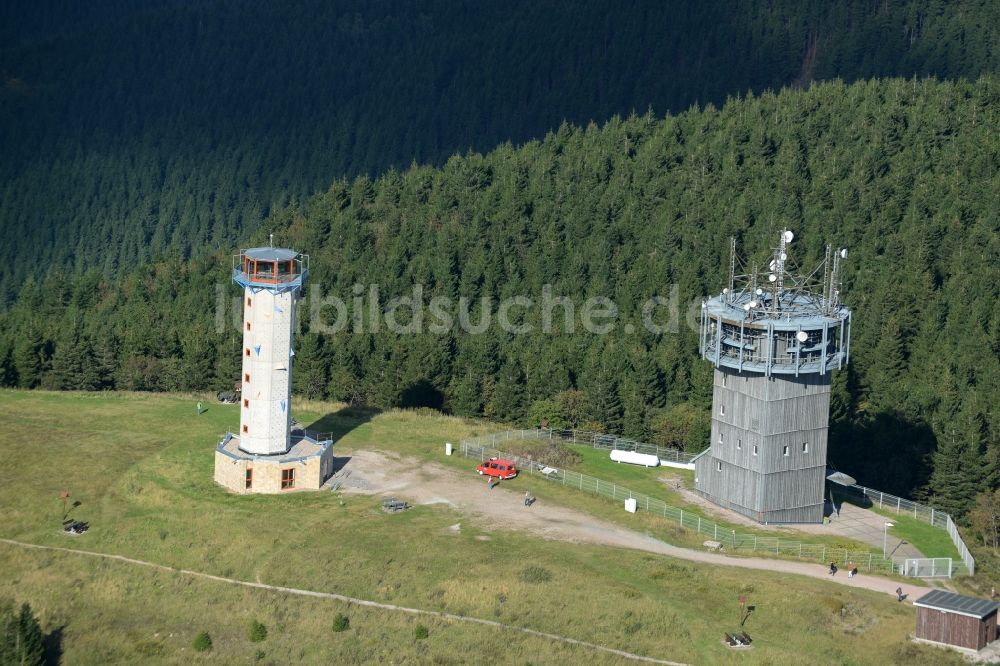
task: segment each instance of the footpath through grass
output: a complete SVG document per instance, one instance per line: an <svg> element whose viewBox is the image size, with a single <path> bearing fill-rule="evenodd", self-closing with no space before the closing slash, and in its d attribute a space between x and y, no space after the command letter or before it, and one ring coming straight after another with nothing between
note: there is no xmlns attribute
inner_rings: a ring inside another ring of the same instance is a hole
<svg viewBox="0 0 1000 666"><path fill-rule="evenodd" d="M952 657L931 647L910 644L913 610L883 595L799 577L680 562L642 552L545 540L502 530L441 505L419 506L396 516L379 511L380 498L324 492L242 497L228 494L212 482L213 451L221 433L237 426L238 408L211 403L206 414L195 415L196 396L0 391L0 411L14 417L0 421L0 454L15 463L0 467L0 535L25 541L111 553L209 573L486 618L677 661L702 664L943 664ZM228 589L217 583L134 569L125 564L0 547L0 594L31 603L68 663L170 663L206 661L225 663L263 663L462 662L535 663L618 663L617 659L529 637L248 590ZM297 419L337 433L337 456L352 449L385 449L465 467L470 460L444 459L442 445L488 427L459 419L415 412L358 413L323 404L302 404L295 413ZM734 630L741 593L757 608L745 627L756 638L752 651L736 654L721 644L722 632ZM92 523L89 533L75 538L60 533L62 489L80 503L69 515ZM351 613L351 640L327 630L337 613ZM213 652L195 655L189 646L197 632L205 630L213 636ZM270 628L265 643L249 644L246 629L253 618ZM562 502L572 491L536 485L532 491ZM611 503L576 493L572 496L610 513ZM420 622L429 626L429 638L416 639L413 626ZM649 517L634 516L639 530Z"/></svg>

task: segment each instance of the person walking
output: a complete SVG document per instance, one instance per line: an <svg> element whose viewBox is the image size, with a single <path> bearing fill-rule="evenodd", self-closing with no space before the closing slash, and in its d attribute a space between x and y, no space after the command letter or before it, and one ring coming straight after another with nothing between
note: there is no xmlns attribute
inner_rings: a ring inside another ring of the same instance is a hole
<svg viewBox="0 0 1000 666"><path fill-rule="evenodd" d="M830 564L829 573L831 576L835 576L838 570L837 566L836 566L835 562L831 562Z"/></svg>

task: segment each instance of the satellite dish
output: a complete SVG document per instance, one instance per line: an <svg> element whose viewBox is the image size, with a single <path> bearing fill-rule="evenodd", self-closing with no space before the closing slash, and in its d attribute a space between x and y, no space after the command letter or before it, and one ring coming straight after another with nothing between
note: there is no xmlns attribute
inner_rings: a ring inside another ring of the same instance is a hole
<svg viewBox="0 0 1000 666"><path fill-rule="evenodd" d="M773 260L771 260L769 264L769 268L771 271L775 270L776 264L777 263Z"/></svg>
<svg viewBox="0 0 1000 666"><path fill-rule="evenodd" d="M769 283L770 282L774 282L777 280L777 276L773 273L768 276Z"/></svg>
<svg viewBox="0 0 1000 666"><path fill-rule="evenodd" d="M785 253L781 253L780 256L781 261L783 261L787 260L787 254Z"/></svg>
<svg viewBox="0 0 1000 666"><path fill-rule="evenodd" d="M748 303L743 306L743 309L748 312L749 312L752 306Z"/></svg>
<svg viewBox="0 0 1000 666"><path fill-rule="evenodd" d="M786 243L789 243L793 241L794 236L793 232L789 230L785 230L783 234L784 239Z"/></svg>
<svg viewBox="0 0 1000 666"><path fill-rule="evenodd" d="M757 288L755 293L759 296L763 294L763 290L761 288Z"/></svg>
<svg viewBox="0 0 1000 666"><path fill-rule="evenodd" d="M754 308L752 307L757 307L758 304L756 300L751 300L749 304L749 307Z"/></svg>
<svg viewBox="0 0 1000 666"><path fill-rule="evenodd" d="M854 478L842 472L836 471L828 474L826 478L830 481L845 486L852 486L857 483Z"/></svg>
<svg viewBox="0 0 1000 666"><path fill-rule="evenodd" d="M729 293L729 289L728 288L724 288L722 291L723 294L727 294Z"/></svg>
<svg viewBox="0 0 1000 666"><path fill-rule="evenodd" d="M847 248L843 248L840 250L840 254L841 258L847 258L848 254L848 250Z"/></svg>
<svg viewBox="0 0 1000 666"><path fill-rule="evenodd" d="M799 331L796 336L797 340L802 343L806 342L808 339L808 334L804 331Z"/></svg>

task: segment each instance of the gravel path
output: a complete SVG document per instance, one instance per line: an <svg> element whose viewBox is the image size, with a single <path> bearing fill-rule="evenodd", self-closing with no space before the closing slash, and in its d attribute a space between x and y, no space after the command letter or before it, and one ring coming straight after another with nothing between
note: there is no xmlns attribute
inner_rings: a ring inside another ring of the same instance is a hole
<svg viewBox="0 0 1000 666"><path fill-rule="evenodd" d="M388 452L361 450L349 452L350 458L345 467L353 480L364 479L365 489L345 487L340 490L348 494L394 495L418 504L446 504L461 512L486 518L489 524L529 532L545 538L581 543L589 543L647 551L689 561L799 575L826 580L832 583L895 595L900 586L910 603L930 589L911 582L902 583L881 577L861 574L848 579L846 569L831 577L825 564L750 557L739 557L674 546L660 540L594 517L584 512L562 506L537 503L530 508L523 506L524 484L516 492L505 488L503 483L491 490L487 489L485 478L471 473L465 474L439 464L422 462ZM475 467L470 459L470 471Z"/></svg>

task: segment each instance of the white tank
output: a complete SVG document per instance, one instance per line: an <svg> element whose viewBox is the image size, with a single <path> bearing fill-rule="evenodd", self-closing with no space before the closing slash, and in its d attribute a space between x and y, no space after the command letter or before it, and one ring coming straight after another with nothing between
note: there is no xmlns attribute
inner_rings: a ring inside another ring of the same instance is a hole
<svg viewBox="0 0 1000 666"><path fill-rule="evenodd" d="M649 467L654 467L659 466L659 461L658 456L630 451L612 450L610 454L610 459L616 462L634 464Z"/></svg>

